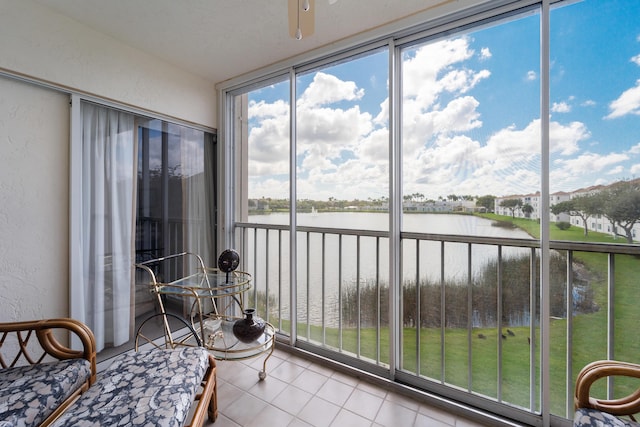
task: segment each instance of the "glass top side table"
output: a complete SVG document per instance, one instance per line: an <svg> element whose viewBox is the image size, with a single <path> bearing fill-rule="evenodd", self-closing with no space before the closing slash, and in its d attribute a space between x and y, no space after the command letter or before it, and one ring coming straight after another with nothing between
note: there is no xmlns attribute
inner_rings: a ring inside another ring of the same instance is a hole
<svg viewBox="0 0 640 427"><path fill-rule="evenodd" d="M264 334L253 342L243 343L234 336L232 329L234 321L243 318L236 315L236 311L244 312L244 295L251 287L251 274L240 271L223 272L218 269L206 267L200 255L187 252L176 254L150 260L136 264L136 268L146 271L150 279L146 284L155 296L160 311L141 323L136 334L136 350L140 341L152 342L147 336L145 325L157 317L161 318L164 330L164 346L173 348L179 345L192 345L203 346L209 349L215 358L222 360L239 360L257 356L261 354L267 354L263 364L263 369L258 375L262 381L266 376L266 362L273 352L275 341L275 328L266 322ZM196 272L166 283L159 281L152 267L175 259L193 257L198 267ZM182 318L166 311L163 296L176 296L190 303L189 322ZM180 334L171 328L170 320L187 329L187 334ZM211 310L205 309L208 302Z"/></svg>

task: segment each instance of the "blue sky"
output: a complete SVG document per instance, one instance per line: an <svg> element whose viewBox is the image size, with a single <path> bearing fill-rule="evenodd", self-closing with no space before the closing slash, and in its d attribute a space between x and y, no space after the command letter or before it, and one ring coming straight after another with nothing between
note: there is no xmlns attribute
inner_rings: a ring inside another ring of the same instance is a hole
<svg viewBox="0 0 640 427"><path fill-rule="evenodd" d="M431 199L450 194L492 195L526 194L540 190L540 112L539 15L532 13L442 39L407 47L403 52L403 188L405 194L420 193ZM640 176L640 2L636 0L589 0L554 9L551 15L551 191L566 191ZM298 77L298 198L374 199L388 196L388 129L387 111L388 55L382 51L311 72ZM249 197L288 197L288 82L250 92Z"/></svg>

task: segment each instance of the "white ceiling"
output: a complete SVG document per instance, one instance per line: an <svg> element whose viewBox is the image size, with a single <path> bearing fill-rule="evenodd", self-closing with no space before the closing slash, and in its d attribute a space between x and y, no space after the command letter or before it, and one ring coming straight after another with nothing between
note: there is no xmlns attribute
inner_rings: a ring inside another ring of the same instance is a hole
<svg viewBox="0 0 640 427"><path fill-rule="evenodd" d="M453 0L315 0L315 33L298 41L288 35L288 0L34 0L39 3L131 46L189 70L215 83L255 70L307 51L430 9L439 4L451 3Z"/></svg>

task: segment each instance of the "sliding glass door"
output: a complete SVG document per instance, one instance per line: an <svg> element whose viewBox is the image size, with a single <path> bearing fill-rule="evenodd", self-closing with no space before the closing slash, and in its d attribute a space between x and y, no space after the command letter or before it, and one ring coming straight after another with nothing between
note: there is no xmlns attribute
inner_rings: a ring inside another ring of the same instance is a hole
<svg viewBox="0 0 640 427"><path fill-rule="evenodd" d="M154 298L146 285L150 280L133 264L168 255L187 251L199 254L208 266L215 266L216 238L216 223L215 134L162 120L144 117L88 102L82 102L79 114L81 118L79 141L73 144L73 169L81 178L75 183L79 190L72 193L72 237L72 264L71 315L85 322L95 333L99 350L120 346L131 347L137 324L156 310ZM190 267L176 262L152 266L161 281L170 281L189 272ZM167 306L181 313L185 310L184 301L167 301Z"/></svg>

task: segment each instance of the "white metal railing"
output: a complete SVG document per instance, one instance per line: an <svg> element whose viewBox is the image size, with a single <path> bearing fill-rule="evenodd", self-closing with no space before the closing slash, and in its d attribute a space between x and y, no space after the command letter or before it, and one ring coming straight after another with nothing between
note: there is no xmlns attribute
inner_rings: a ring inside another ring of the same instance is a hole
<svg viewBox="0 0 640 427"><path fill-rule="evenodd" d="M388 372L390 333L401 334L401 356L395 379L428 391L486 406L490 410L505 412L536 414L540 412L539 391L539 240L401 232L402 282L400 286L401 300L400 319L388 319L389 282L388 265L388 232L314 227L298 227L297 306L296 318L298 335L295 341L322 354L331 354L359 367L369 366L372 372ZM552 241L550 245L556 261L565 266L552 271L553 320L567 325L554 329L554 337L553 360L564 360L551 379L565 383L561 391L554 389L554 415L571 419L573 412L573 385L576 371L592 359L617 357L615 349L636 346L632 337L616 333L616 319L624 314L615 298L617 286L630 287L629 274L616 274L616 259L622 259L626 271L637 265L640 249L638 245ZM245 269L255 278L250 301L286 336L290 330L289 226L236 222L236 236ZM495 269L495 298L489 302L478 302L481 280L478 265L488 262L482 251L492 253ZM495 342L493 366L486 367L496 375L490 382L496 388L488 393L482 386L484 375L475 367L479 343ZM590 268L586 263L592 264L596 296L606 295L599 307L575 308L583 302L581 275ZM519 339L527 347L525 365L514 381L511 344ZM513 284L517 279L527 287L522 316L511 313ZM456 350L466 347L467 355L452 362L452 349L447 343L460 335L464 336ZM605 337L596 348L584 348L584 337L595 332ZM462 286L462 309L451 305L448 292ZM525 258L517 273L508 269L513 258ZM484 305L494 305L495 317L482 312ZM461 371L464 381L456 380L451 371ZM392 324L400 324L396 332L389 330ZM447 257L453 249L457 251L453 260ZM454 265L463 272L449 273ZM609 384L609 395L613 396L614 384ZM437 340L438 350L433 351L433 339ZM596 324L589 324L589 316L594 317ZM597 276L605 270L607 279ZM575 319L581 322L576 330ZM440 293L434 297L434 288Z"/></svg>

